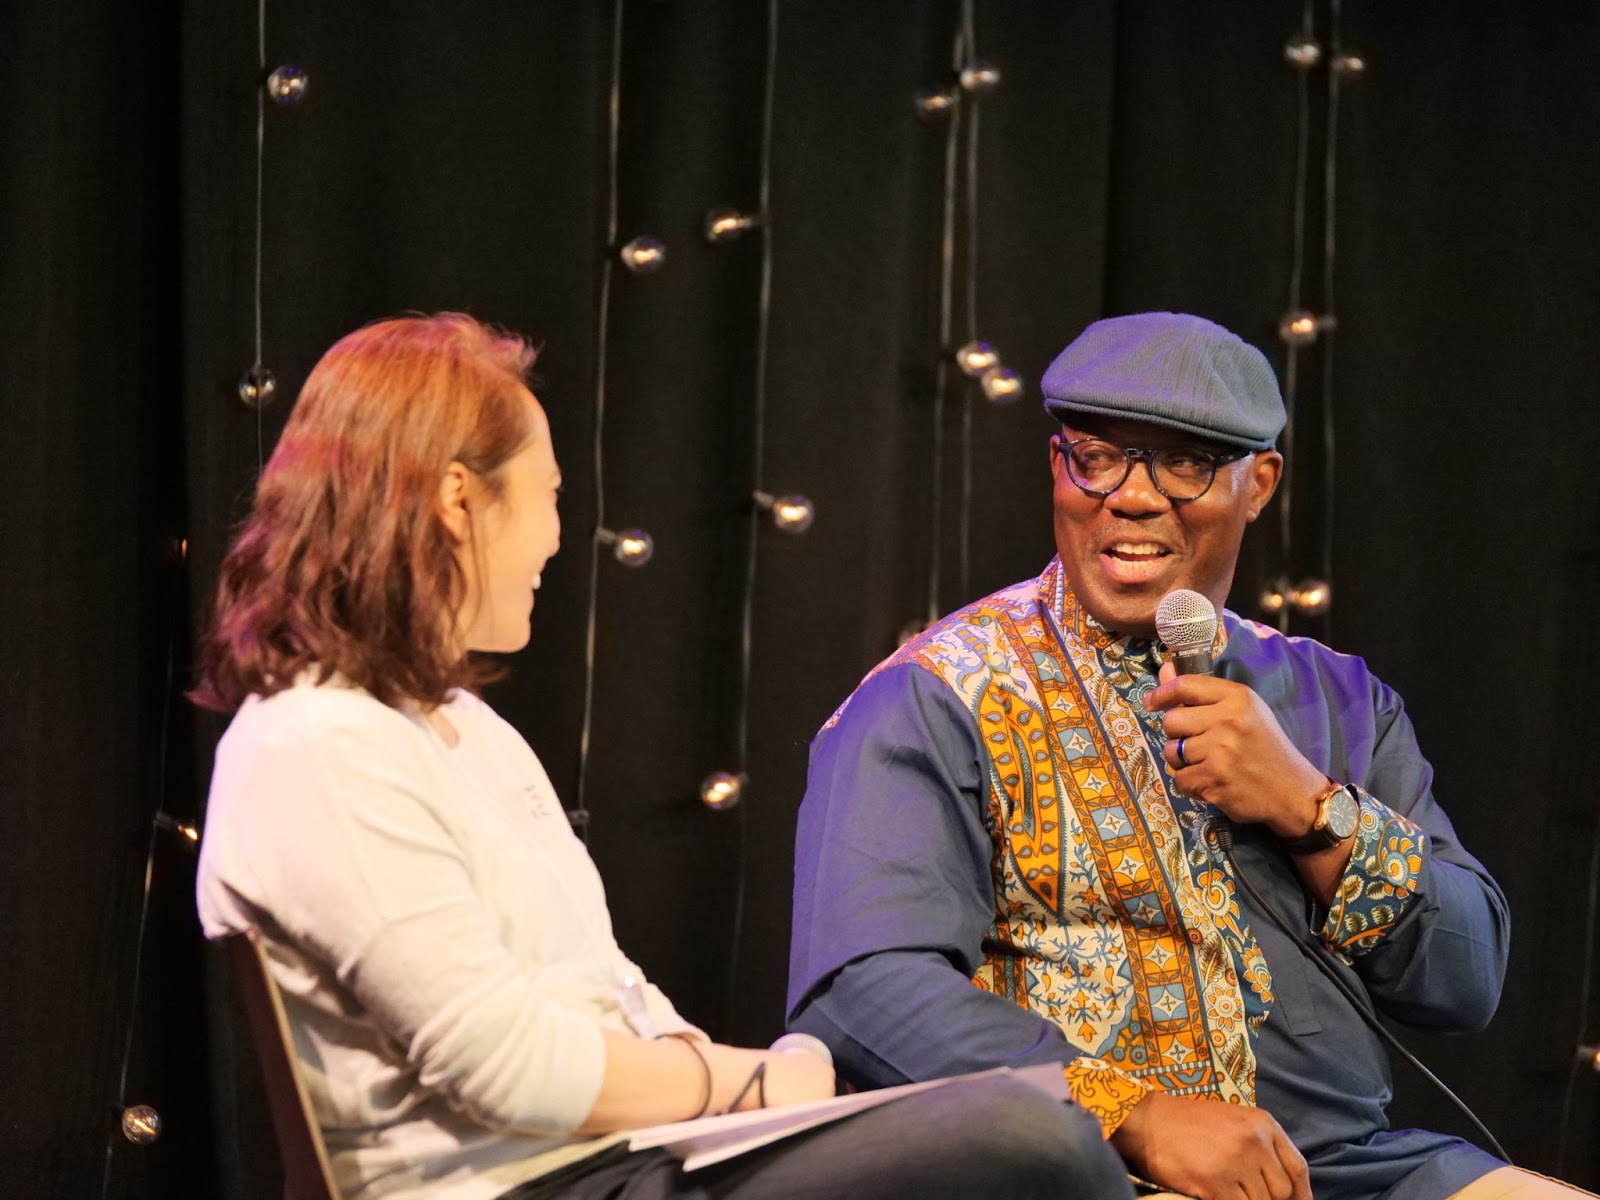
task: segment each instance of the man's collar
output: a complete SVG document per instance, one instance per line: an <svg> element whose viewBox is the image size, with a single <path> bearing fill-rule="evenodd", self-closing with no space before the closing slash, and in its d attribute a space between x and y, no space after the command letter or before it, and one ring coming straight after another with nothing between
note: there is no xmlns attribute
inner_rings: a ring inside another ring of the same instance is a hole
<svg viewBox="0 0 1600 1200"><path fill-rule="evenodd" d="M1115 647L1115 654L1141 654L1152 644L1151 639L1126 635L1120 636L1106 629L1084 608L1068 582L1060 560L1056 555L1039 578L1039 596L1041 601L1053 614L1062 633L1079 641L1096 650L1105 650ZM1213 658L1221 654L1228 641L1226 625L1219 611L1216 632L1212 645ZM1158 656L1163 662L1166 655L1158 650Z"/></svg>

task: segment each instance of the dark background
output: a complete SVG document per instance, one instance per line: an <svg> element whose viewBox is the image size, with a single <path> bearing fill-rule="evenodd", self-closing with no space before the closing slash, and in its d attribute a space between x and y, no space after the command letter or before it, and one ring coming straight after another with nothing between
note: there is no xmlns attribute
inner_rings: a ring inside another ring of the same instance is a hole
<svg viewBox="0 0 1600 1200"><path fill-rule="evenodd" d="M596 292L604 250L611 3L272 3L266 57L310 72L311 100L266 114L264 356L281 386L260 425L233 393L252 349L256 5L238 0L23 0L0 22L0 462L6 470L0 543L0 801L8 834L0 877L0 1173L11 1196L274 1196L269 1136L246 1095L245 1064L192 917L193 857L152 816L198 820L217 725L177 700L218 559L298 385L322 349L360 322L400 310L463 309L543 339L539 384L568 481L566 548L547 571L531 646L490 698L529 738L569 798L576 776L591 487ZM731 981L740 818L698 804L699 779L734 763L740 598L750 484L759 239L712 248L697 233L708 207L756 204L766 11L747 0L626 0L619 228L668 243L665 271L614 279L606 436L607 523L649 527L658 555L642 572L601 561L590 835L622 944L714 1035L760 1044L780 1029L793 835L809 735L925 605L929 557L938 538L945 608L1036 571L1051 554L1039 374L1054 352L1097 315L1164 307L1211 315L1283 359L1274 329L1287 306L1298 77L1281 56L1301 3L978 3L977 50L1005 73L981 108L976 324L1029 383L1022 404L997 408L957 387L949 403L944 512L928 513L943 129L914 118L912 93L946 78L959 11L952 2L788 3L780 14L772 188L773 299L764 481L817 502L816 526L800 539L762 530L754 608L745 914ZM1267 576L1320 574L1320 531L1331 521L1336 607L1300 628L1366 660L1405 696L1456 826L1508 891L1517 930L1504 1002L1488 1033L1468 1038L1406 1037L1481 1114L1521 1164L1597 1184L1595 1076L1570 1070L1576 1044L1595 1038L1587 915L1596 829L1594 623L1600 526L1600 274L1597 250L1600 8L1588 3L1382 4L1345 4L1343 34L1369 65L1339 105L1337 350L1331 397L1306 384L1297 441L1294 549L1283 561L1271 519L1251 533L1232 605L1249 616ZM157 1106L166 1134L142 1149L115 1132L123 1100ZM1461 1125L1403 1074L1397 1120ZM959 500L960 419L970 402L976 488ZM1319 423L1331 400L1339 455L1328 509ZM965 581L954 548L964 518L973 536ZM1570 1145L1557 1164L1563 1098L1570 1099ZM1302 356L1302 379L1321 379L1318 346ZM133 976L150 864L142 974Z"/></svg>

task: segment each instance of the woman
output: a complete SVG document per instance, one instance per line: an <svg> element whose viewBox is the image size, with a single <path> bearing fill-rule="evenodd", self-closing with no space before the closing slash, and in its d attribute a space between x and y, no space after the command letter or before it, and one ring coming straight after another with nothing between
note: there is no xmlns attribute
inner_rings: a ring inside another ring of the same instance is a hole
<svg viewBox="0 0 1600 1200"><path fill-rule="evenodd" d="M1088 1119L1014 1083L963 1085L914 1097L688 1176L662 1150L625 1154L621 1131L707 1113L832 1096L833 1072L816 1057L715 1045L683 1019L615 945L600 880L531 748L474 693L491 674L470 652L522 649L543 570L558 548L560 475L543 412L524 382L534 352L524 343L458 314L381 321L341 339L314 368L258 486L252 511L224 562L195 700L235 716L216 753L197 892L207 934L256 928L282 990L314 1107L345 1195L470 1200L500 1196L966 1195L977 1185L997 1195L1065 1195L1122 1195L1127 1187Z"/></svg>

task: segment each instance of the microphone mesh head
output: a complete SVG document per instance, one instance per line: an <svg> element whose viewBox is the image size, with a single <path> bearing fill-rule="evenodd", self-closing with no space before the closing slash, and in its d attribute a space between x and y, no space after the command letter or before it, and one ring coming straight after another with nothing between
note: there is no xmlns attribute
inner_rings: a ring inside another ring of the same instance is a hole
<svg viewBox="0 0 1600 1200"><path fill-rule="evenodd" d="M1215 635L1217 618L1214 606L1205 596L1191 590L1179 589L1168 593L1159 603L1155 618L1156 632L1164 644L1174 653L1183 653L1209 648Z"/></svg>

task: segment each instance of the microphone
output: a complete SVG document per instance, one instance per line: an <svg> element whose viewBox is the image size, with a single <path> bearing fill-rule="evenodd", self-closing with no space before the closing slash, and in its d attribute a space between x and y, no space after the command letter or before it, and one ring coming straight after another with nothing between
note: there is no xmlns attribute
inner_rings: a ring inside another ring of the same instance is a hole
<svg viewBox="0 0 1600 1200"><path fill-rule="evenodd" d="M831 1068L834 1064L830 1049L818 1038L809 1034L798 1032L791 1032L781 1036L771 1045L770 1050L781 1053L792 1053L811 1054L819 1058L823 1063Z"/></svg>
<svg viewBox="0 0 1600 1200"><path fill-rule="evenodd" d="M1155 617L1155 631L1171 653L1171 659L1178 674L1211 674L1213 669L1212 646L1216 632L1217 616L1213 604L1204 596L1192 590L1178 589L1170 592L1160 600Z"/></svg>

